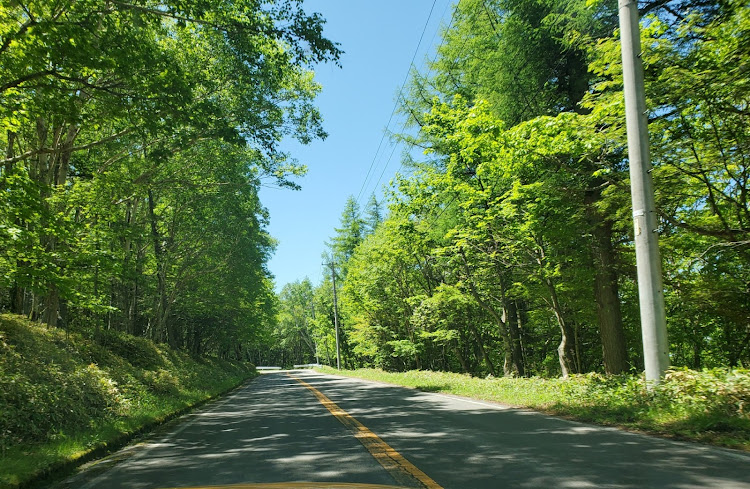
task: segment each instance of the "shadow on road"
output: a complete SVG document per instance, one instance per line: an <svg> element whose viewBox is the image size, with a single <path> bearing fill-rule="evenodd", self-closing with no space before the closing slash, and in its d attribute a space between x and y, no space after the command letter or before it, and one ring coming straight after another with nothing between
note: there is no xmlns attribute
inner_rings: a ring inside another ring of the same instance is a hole
<svg viewBox="0 0 750 489"><path fill-rule="evenodd" d="M328 376L305 370L293 374L307 381L375 433L445 489L546 488L750 488L750 456L696 445L679 443L566 421L532 412L358 380ZM226 484L299 481L393 484L392 478L306 388L281 371L266 374L231 396L187 417L173 432L132 450L132 456L122 458L106 471L84 473L56 487L77 488L140 489L207 486Z"/></svg>
<svg viewBox="0 0 750 489"><path fill-rule="evenodd" d="M695 444L681 443L568 421L530 411L515 409L402 388L307 373L304 378L446 488L551 487L641 488L648 487L671 489L698 488L750 488L750 456Z"/></svg>

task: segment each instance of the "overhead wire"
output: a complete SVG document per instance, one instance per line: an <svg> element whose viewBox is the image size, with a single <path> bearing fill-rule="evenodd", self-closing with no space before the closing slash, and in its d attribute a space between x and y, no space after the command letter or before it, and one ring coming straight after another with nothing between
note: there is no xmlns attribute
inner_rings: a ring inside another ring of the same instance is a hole
<svg viewBox="0 0 750 489"><path fill-rule="evenodd" d="M393 113L397 110L399 102L403 100L403 91L413 68L416 68L412 61L404 81L398 95L396 102L394 106ZM398 145L395 144L384 166L379 177L374 186L376 188L382 179L388 167ZM435 63L439 54L440 49L445 41L444 37L436 49L435 55L424 77L428 77L433 68L432 67ZM458 0L453 9L450 21L447 28L449 30L453 24L461 0ZM405 131L409 118L408 116L401 126L401 132ZM408 141L409 147L407 151L411 151L416 144L412 141ZM403 161L402 161L397 172L398 173L403 167ZM384 138L387 133L387 126L383 136ZM433 42L437 32L433 37ZM426 30L427 25L426 23L425 28Z"/></svg>
<svg viewBox="0 0 750 489"><path fill-rule="evenodd" d="M540 113L540 106L539 99L543 96L544 86L537 86L535 91L532 90L533 100L530 101L526 90L520 80L517 72L513 72L513 81L523 98L525 107L524 114L533 117ZM498 14L490 9L487 4L487 0L482 0L483 7L492 29L497 39L501 41L501 37L497 27L502 22L498 18ZM565 62L565 57L562 56L554 63L553 70L560 68ZM518 62L518 53L514 53L512 56L513 61Z"/></svg>
<svg viewBox="0 0 750 489"><path fill-rule="evenodd" d="M498 40L500 39L500 34L497 27L498 20L495 12L491 12L487 4L487 0L482 0L482 6L493 32ZM451 207L455 200L460 196L457 192L427 224L426 232L432 230L436 225L444 213ZM514 81L516 85L521 91L524 99L525 109L532 111L531 103L521 86L517 74L514 74ZM461 57L463 53L458 58L454 58L450 68L447 70L450 75L457 64L457 59ZM538 106L538 98L541 94L541 89L537 89L537 91L534 95L534 102ZM466 39L465 37L459 51L463 52L466 44ZM459 1L454 12L454 17L457 10L458 4L460 4L460 0Z"/></svg>
<svg viewBox="0 0 750 489"><path fill-rule="evenodd" d="M427 224L426 232L433 229L445 212L449 209L459 196L459 193L455 193L453 196ZM446 40L445 35L436 49L432 62L429 67L423 78L428 79L435 65L440 54L440 50ZM458 12L461 0L458 0L454 7L449 23L445 31L447 33L452 27L456 20L456 16ZM453 70L458 62L459 61L455 58L451 61L451 65L448 69L449 74ZM462 56L466 43L466 39L464 39L459 50ZM413 141L409 141L410 146L409 151L417 144ZM403 167L403 161L402 161L397 172L398 173ZM402 128L402 132L405 128L406 120Z"/></svg>
<svg viewBox="0 0 750 489"><path fill-rule="evenodd" d="M397 99L385 130L379 144L378 149L368 172L365 182L360 190L357 199L358 202L368 180L379 151L386 136L394 115L400 102L407 103L402 95L412 69L416 68L414 62L419 46L418 45L403 84L399 90ZM522 95L525 108L524 112L529 111L534 112L532 105L537 105L541 90L540 86L533 95L533 104L528 95L522 88L517 74L514 74L513 79L514 84L520 89ZM491 28L497 38L501 38L497 26L498 20L495 12L491 12L486 0L482 0L482 6ZM433 229L442 215L450 208L457 198L459 194L455 194L427 224L427 230ZM375 184L375 188L380 183L388 167L398 145L395 144ZM446 40L444 36L436 50L435 56L423 78L428 78L433 69L439 55L440 49ZM447 30L453 25L461 0L458 0L454 8ZM448 75L453 75L452 71L458 62L458 58L454 58L448 71ZM401 126L401 132L403 133L409 120L408 114L406 119ZM411 151L415 145L415 141L408 141L409 147L406 151ZM464 39L460 49L463 54L467 40L468 39ZM404 161L402 161L397 172L403 168ZM429 20L429 16L423 32L423 37ZM420 36L420 45L422 39ZM558 63L563 62L560 59ZM435 3L432 4L434 9Z"/></svg>
<svg viewBox="0 0 750 489"><path fill-rule="evenodd" d="M391 123L396 112L405 87L408 81L415 60L432 16L437 0L433 0L431 8L413 55L408 69L400 88L395 102L377 149L356 199L358 203L366 187L373 169L379 153L384 141ZM379 178L374 187L376 187L380 180Z"/></svg>
<svg viewBox="0 0 750 489"><path fill-rule="evenodd" d="M434 2L432 7L413 57L403 83L400 88L394 106L383 134L362 186L357 196L358 203L367 184L378 157L389 128L400 103L405 102L403 93L412 70L416 68L414 62L434 9L436 2ZM457 192L427 224L427 230L432 230L442 216L453 204L459 196ZM436 50L428 69L422 78L428 78L433 69L439 55L440 49L447 40L444 36ZM376 182L375 187L380 183L399 144L395 144ZM453 9L446 31L450 30L455 22L461 0L458 0ZM453 59L449 71L449 75L458 63L458 59ZM401 125L401 133L405 130L409 119L408 115L406 119ZM465 49L467 39L463 39L460 50L462 54ZM409 151L414 148L415 142L409 140ZM496 27L492 25L493 31L499 36ZM397 172L403 168L404 162L402 161ZM489 18L489 12L487 12L491 25L494 19ZM483 2L486 11L487 5Z"/></svg>

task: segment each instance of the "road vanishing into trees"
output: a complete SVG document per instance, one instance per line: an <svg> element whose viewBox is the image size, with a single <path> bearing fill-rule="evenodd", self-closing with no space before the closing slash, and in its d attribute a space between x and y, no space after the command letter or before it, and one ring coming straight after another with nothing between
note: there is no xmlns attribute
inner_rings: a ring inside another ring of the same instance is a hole
<svg viewBox="0 0 750 489"><path fill-rule="evenodd" d="M435 489L562 488L750 488L750 455L694 444L682 443L563 420L529 411L494 404L305 371L267 373L223 398L177 420L151 438L89 466L75 476L54 486L59 489L76 488L203 488L217 486L293 488L371 488L375 485Z"/></svg>

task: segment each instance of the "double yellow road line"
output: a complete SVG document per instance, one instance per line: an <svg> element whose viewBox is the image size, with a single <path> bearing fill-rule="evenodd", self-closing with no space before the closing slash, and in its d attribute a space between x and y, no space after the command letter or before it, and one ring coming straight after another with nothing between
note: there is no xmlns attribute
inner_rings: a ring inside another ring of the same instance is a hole
<svg viewBox="0 0 750 489"><path fill-rule="evenodd" d="M369 429L341 408L313 386L299 378L287 373L287 375L311 391L323 406L346 427L351 431L354 435L389 474L401 485L412 488L439 489L444 489L418 468L410 462Z"/></svg>

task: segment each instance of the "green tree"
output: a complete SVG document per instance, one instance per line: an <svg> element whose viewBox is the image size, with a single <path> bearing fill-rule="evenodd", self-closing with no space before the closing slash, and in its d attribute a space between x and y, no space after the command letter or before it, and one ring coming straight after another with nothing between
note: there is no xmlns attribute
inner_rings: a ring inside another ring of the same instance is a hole
<svg viewBox="0 0 750 489"><path fill-rule="evenodd" d="M384 214L382 202L378 200L374 194L372 194L369 199L365 208L365 219L364 217L365 234L372 234L384 220Z"/></svg>
<svg viewBox="0 0 750 489"><path fill-rule="evenodd" d="M748 295L746 284L748 279L748 175L747 156L750 149L745 95L748 81L740 72L747 63L748 6L741 2L672 1L668 2L649 2L643 9L648 15L646 28L642 30L643 57L646 70L646 92L650 114L652 159L658 210L660 214L669 331L677 362L694 366L735 364L750 353L750 339L746 327ZM618 38L614 37L597 45L592 69L601 81L586 103L599 117L609 137L623 139L621 84L621 70L618 63L611 63L618 55Z"/></svg>
<svg viewBox="0 0 750 489"><path fill-rule="evenodd" d="M281 346L290 350L290 356L296 364L312 363L317 360L317 349L318 338L312 324L314 312L314 291L310 281L306 279L302 281L286 284L282 289L280 296L281 309L279 320L280 335L283 339Z"/></svg>
<svg viewBox="0 0 750 489"><path fill-rule="evenodd" d="M309 70L315 63L338 60L339 49L322 35L323 19L317 14L307 15L294 0L262 5L253 1L126 3L97 0L53 2L30 0L3 6L0 15L0 110L2 159L0 185L7 208L0 216L0 241L4 246L0 287L10 309L53 325L92 323L151 336L194 351L243 356L242 345L254 342L249 332L257 328L259 336L275 313L266 263L274 242L263 229L268 218L256 195L262 178L272 178L282 185L295 187L290 178L305 171L278 148L283 137L294 137L304 143L325 135L313 98L320 89Z"/></svg>
<svg viewBox="0 0 750 489"><path fill-rule="evenodd" d="M353 345L353 352L362 363L390 369L422 368L422 342L410 319L414 310L410 300L415 295L428 294L436 284L432 278L429 251L424 234L418 230L406 219L393 216L387 220L357 248L349 263L349 271L345 279L342 296L342 309L349 319L346 326Z"/></svg>
<svg viewBox="0 0 750 489"><path fill-rule="evenodd" d="M570 112L582 113L589 110L579 104L591 85L593 76L587 69L588 46L594 41L609 34L616 22L616 12L609 1L584 6L581 2L551 2L538 0L519 2L477 0L462 3L457 6L451 27L445 31L438 57L431 67L437 73L429 79L415 78L406 110L421 124L417 142L437 155L450 156L451 148L444 137L452 132L452 127L445 127L442 132L432 134L427 130L433 106L429 95L436 94L448 105L453 104L453 94L460 94L469 106L485 99L487 109L507 127L541 116ZM619 296L617 243L623 239L614 226L614 217L603 203L603 193L614 181L622 179L623 165L609 164L609 178L603 178L600 165L592 159L584 159L590 166L562 166L565 171L578 173L574 187L585 194L584 207L587 215L590 254L588 266L594 271L595 281L592 285L604 352L604 367L607 372L617 373L628 369L627 350ZM421 109L424 115L415 116L415 107ZM442 168L441 156L433 163ZM477 180L473 174L466 178Z"/></svg>
<svg viewBox="0 0 750 489"><path fill-rule="evenodd" d="M341 272L342 276L346 278L348 267L348 262L353 255L356 249L363 240L366 233L366 222L362 219L358 203L354 197L348 197L340 219L340 227L335 228L336 235L333 236L329 245L331 256L326 261L334 263Z"/></svg>

